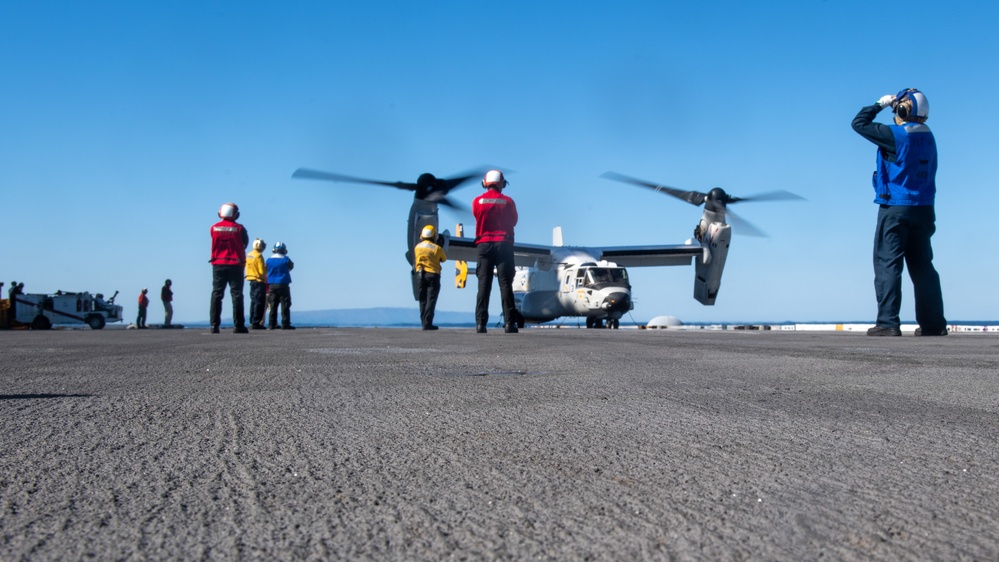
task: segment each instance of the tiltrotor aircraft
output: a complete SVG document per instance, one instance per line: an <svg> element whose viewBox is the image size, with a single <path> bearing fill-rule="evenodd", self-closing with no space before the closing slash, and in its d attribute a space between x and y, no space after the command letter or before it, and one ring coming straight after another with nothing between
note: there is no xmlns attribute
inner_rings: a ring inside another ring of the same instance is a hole
<svg viewBox="0 0 999 562"><path fill-rule="evenodd" d="M739 202L803 199L786 191L776 191L743 198L731 196L717 186L706 193L682 190L636 179L608 171L601 177L648 188L670 195L696 206L704 205L702 216L694 231L694 237L682 244L602 247L564 246L560 227L554 228L552 245L514 243L516 270L513 289L520 322L543 323L562 317L586 317L586 328L619 327L620 318L634 307L627 267L695 265L694 298L705 305L714 305L719 289L732 232L726 216L746 235L765 236L762 232L727 209L728 205ZM406 258L413 266L413 248L419 241L423 226L431 224L439 231L438 204L461 209L446 197L449 192L471 180L482 177L487 170L469 172L452 178L440 179L429 173L422 174L415 183L378 181L301 168L293 174L293 178L311 179L381 185L415 191L408 224ZM469 271L466 263L478 260L474 239L462 237L462 226L458 225L458 237L452 237L446 230L442 235L448 258L457 261L456 285L463 288Z"/></svg>

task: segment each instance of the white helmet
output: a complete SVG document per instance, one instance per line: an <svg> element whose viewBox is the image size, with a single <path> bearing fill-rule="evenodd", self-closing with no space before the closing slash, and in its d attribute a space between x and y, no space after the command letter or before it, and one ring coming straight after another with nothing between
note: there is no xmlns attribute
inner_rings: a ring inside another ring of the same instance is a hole
<svg viewBox="0 0 999 562"><path fill-rule="evenodd" d="M220 208L218 215L220 218L225 219L235 220L239 218L239 211L238 207L235 203L229 202L223 204Z"/></svg>
<svg viewBox="0 0 999 562"><path fill-rule="evenodd" d="M893 109L898 118L904 121L914 121L923 122L928 118L929 106L926 96L921 92L914 88L909 88L899 92L893 105Z"/></svg>
<svg viewBox="0 0 999 562"><path fill-rule="evenodd" d="M426 225L422 230L421 234L421 238L425 240L429 240L434 238L436 233L435 228L431 225Z"/></svg>
<svg viewBox="0 0 999 562"><path fill-rule="evenodd" d="M485 175L482 181L482 186L486 188L497 187L501 189L505 187L508 183L505 179L502 171L496 170L490 170Z"/></svg>
<svg viewBox="0 0 999 562"><path fill-rule="evenodd" d="M266 242L260 238L256 238L253 243L253 248L257 251L263 251L266 247Z"/></svg>

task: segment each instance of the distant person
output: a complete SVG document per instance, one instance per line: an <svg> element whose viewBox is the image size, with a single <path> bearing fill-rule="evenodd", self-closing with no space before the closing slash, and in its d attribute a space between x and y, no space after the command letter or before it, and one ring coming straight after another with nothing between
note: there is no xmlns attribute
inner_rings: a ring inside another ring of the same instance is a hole
<svg viewBox="0 0 999 562"><path fill-rule="evenodd" d="M246 255L245 250L249 243L248 235L246 229L235 221L240 217L238 206L234 203L224 203L217 214L221 220L211 227L210 232L212 241L210 262L213 267L213 286L210 309L210 320L211 332L216 334L220 332L222 301L226 286L229 286L233 309L234 334L249 333L245 325L243 294L244 272Z"/></svg>
<svg viewBox="0 0 999 562"><path fill-rule="evenodd" d="M433 225L426 225L421 231L421 242L415 246L415 269L417 277L417 288L419 297L421 322L423 330L438 330L437 326L433 324L435 309L440 291L441 283L442 262L446 261L446 252L439 243L436 231Z"/></svg>
<svg viewBox="0 0 999 562"><path fill-rule="evenodd" d="M172 318L173 313L172 302L173 295L171 287L173 282L169 279L166 279L164 285L161 290L161 298L164 309L164 328L171 328Z"/></svg>
<svg viewBox="0 0 999 562"><path fill-rule="evenodd" d="M265 329L263 322L266 307L267 289L267 267L261 252L266 249L266 242L258 238L253 241L252 250L247 256L245 268L245 279L249 282L250 292L250 329Z"/></svg>
<svg viewBox="0 0 999 562"><path fill-rule="evenodd" d="M138 298L138 314L136 322L136 327L140 329L145 329L146 327L147 309L150 301L147 296L148 290L147 288L143 288Z"/></svg>
<svg viewBox="0 0 999 562"><path fill-rule="evenodd" d="M476 269L478 287L475 316L477 333L485 333L488 320L488 310L494 267L500 289L506 333L517 333L519 315L516 311L512 288L515 269L513 246L514 240L514 228L519 220L515 202L501 192L508 184L501 171L491 170L485 174L481 185L488 190L474 200L472 208L476 221L476 242L478 258Z"/></svg>
<svg viewBox="0 0 999 562"><path fill-rule="evenodd" d="M24 282L19 283L15 281L12 281L8 293L9 311L7 319L7 327L12 329L17 322L16 318L17 306L17 297L23 293Z"/></svg>
<svg viewBox="0 0 999 562"><path fill-rule="evenodd" d="M867 331L868 336L900 336L901 276L904 262L913 284L918 336L946 336L947 331L939 276L932 263L931 238L935 231L935 175L937 168L937 151L934 136L925 123L928 117L928 101L923 92L910 88L893 95L882 96L875 104L862 108L852 122L853 129L878 147L873 183L876 196L874 202L879 205L873 256L878 313L876 325ZM872 122L879 112L890 105L894 114L894 126Z"/></svg>
<svg viewBox="0 0 999 562"><path fill-rule="evenodd" d="M290 320L291 295L290 291L291 277L290 273L295 265L287 255L287 247L282 241L274 244L272 255L266 261L268 292L267 301L270 308L268 327L272 330L278 328L277 322L278 308L280 304L281 318L280 330L295 330Z"/></svg>

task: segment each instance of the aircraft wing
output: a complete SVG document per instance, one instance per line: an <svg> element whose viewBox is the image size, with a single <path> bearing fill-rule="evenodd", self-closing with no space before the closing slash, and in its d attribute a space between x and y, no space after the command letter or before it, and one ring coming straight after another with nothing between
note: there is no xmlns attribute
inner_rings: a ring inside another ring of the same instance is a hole
<svg viewBox="0 0 999 562"><path fill-rule="evenodd" d="M591 248L595 255L599 255L599 259L613 262L620 266L627 267L668 266L680 266L691 265L693 258L702 256L704 251L700 245L662 245L605 247Z"/></svg>
<svg viewBox="0 0 999 562"><path fill-rule="evenodd" d="M548 246L528 244L514 243L515 265L520 266L535 266L538 260L550 259L552 252L552 248ZM462 260L476 263L478 256L473 238L459 238L451 237L447 254L448 260Z"/></svg>

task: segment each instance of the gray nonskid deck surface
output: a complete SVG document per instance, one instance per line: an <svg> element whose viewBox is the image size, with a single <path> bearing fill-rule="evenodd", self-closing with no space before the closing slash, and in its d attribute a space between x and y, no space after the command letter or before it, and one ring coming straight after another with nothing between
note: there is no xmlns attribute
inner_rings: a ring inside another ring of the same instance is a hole
<svg viewBox="0 0 999 562"><path fill-rule="evenodd" d="M211 560L333 559L370 560L506 559L592 560L994 560L999 559L999 337L966 335L938 338L882 338L826 333L528 330L517 335L474 335L471 330L303 329L292 332L210 335L202 330L0 332L0 560L148 559Z"/></svg>

